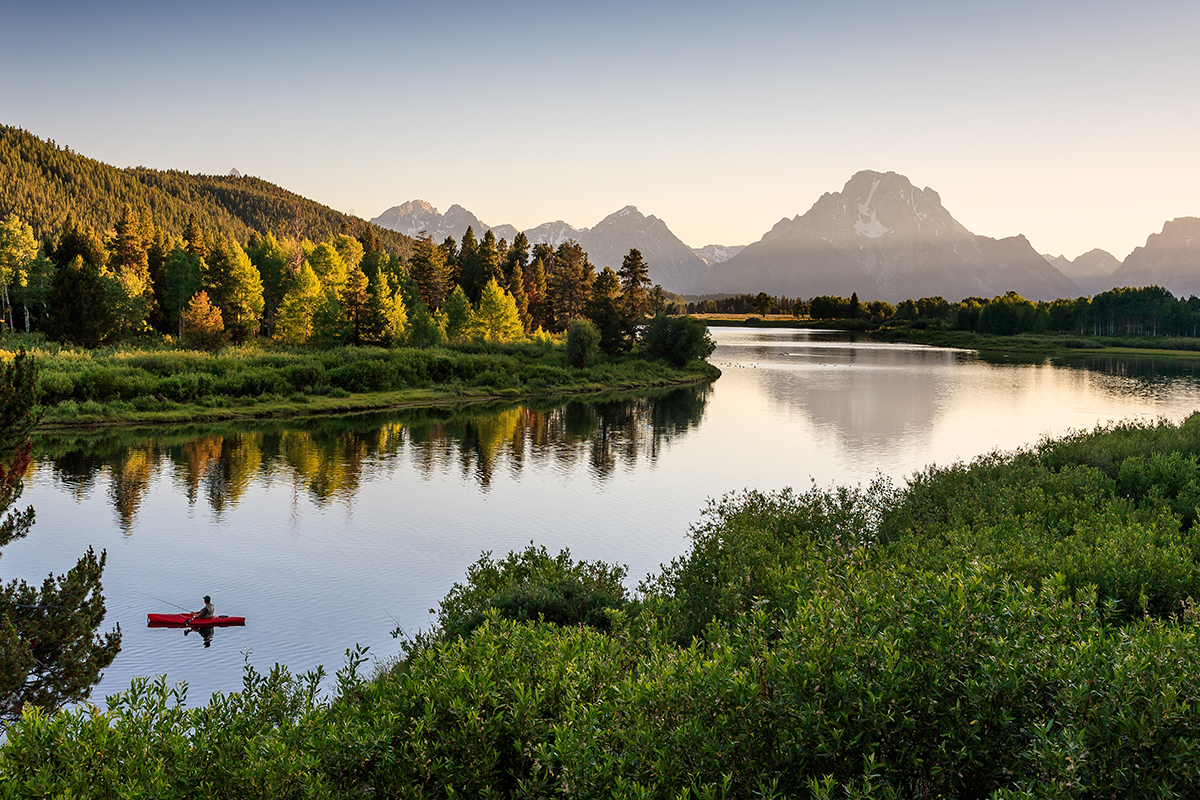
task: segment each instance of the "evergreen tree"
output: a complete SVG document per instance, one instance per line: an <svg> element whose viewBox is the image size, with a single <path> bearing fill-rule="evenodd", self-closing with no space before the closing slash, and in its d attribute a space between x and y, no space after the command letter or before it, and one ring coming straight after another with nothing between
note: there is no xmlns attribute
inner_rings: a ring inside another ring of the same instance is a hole
<svg viewBox="0 0 1200 800"><path fill-rule="evenodd" d="M522 338L523 330L517 306L512 296L503 290L495 279L490 279L482 291L479 305L472 315L471 326L473 337L488 342L508 342Z"/></svg>
<svg viewBox="0 0 1200 800"><path fill-rule="evenodd" d="M183 313L200 286L202 274L207 273L207 266L202 259L182 247L176 247L168 258L165 268L163 293L169 327L181 337L183 333Z"/></svg>
<svg viewBox="0 0 1200 800"><path fill-rule="evenodd" d="M50 302L52 313L48 327L49 334L57 340L71 342L82 347L93 348L99 345L109 334L110 323L105 284L98 267L76 254L67 265L56 272L52 283Z"/></svg>
<svg viewBox="0 0 1200 800"><path fill-rule="evenodd" d="M123 209L122 215L116 226L110 253L109 268L116 273L131 271L142 275L149 281L149 264L147 252L149 243L143 239L143 222L133 212L132 208L127 203Z"/></svg>
<svg viewBox="0 0 1200 800"><path fill-rule="evenodd" d="M211 350L220 346L226 339L225 326L220 309L210 302L207 292L202 290L193 296L183 313L182 328L182 342L189 347Z"/></svg>
<svg viewBox="0 0 1200 800"><path fill-rule="evenodd" d="M512 296L517 308L523 331L527 334L531 329L531 320L528 301L525 291L525 283L522 266L518 260L512 264L512 270L509 277L509 287L508 292Z"/></svg>
<svg viewBox="0 0 1200 800"><path fill-rule="evenodd" d="M553 326L553 316L548 287L547 267L552 261L553 255L548 245L539 244L536 249L526 287L532 328L550 330Z"/></svg>
<svg viewBox="0 0 1200 800"><path fill-rule="evenodd" d="M515 236L507 255L506 273L511 277L513 270L518 266L523 273L527 271L530 261L530 245L525 232L518 232Z"/></svg>
<svg viewBox="0 0 1200 800"><path fill-rule="evenodd" d="M386 345L390 345L402 341L407 325L407 313L402 298L391 290L385 277L377 274L369 283L366 322L363 338L364 342Z"/></svg>
<svg viewBox="0 0 1200 800"><path fill-rule="evenodd" d="M366 341L370 335L369 304L370 296L368 279L357 263L349 272L347 282L340 295L341 305L346 318L349 343L358 344Z"/></svg>
<svg viewBox="0 0 1200 800"><path fill-rule="evenodd" d="M275 320L287 286L295 276L303 262L303 255L297 243L293 241L281 241L272 233L268 233L264 236L252 238L245 250L251 262L260 274L263 287L263 334L270 337L274 331Z"/></svg>
<svg viewBox="0 0 1200 800"><path fill-rule="evenodd" d="M348 341L353 333L339 294L330 287L326 287L318 304L313 316L313 340L324 345L342 344Z"/></svg>
<svg viewBox="0 0 1200 800"><path fill-rule="evenodd" d="M206 239L194 212L189 217L185 230L184 237L188 253L199 258L204 258L208 255Z"/></svg>
<svg viewBox="0 0 1200 800"><path fill-rule="evenodd" d="M471 319L472 307L462 287L458 285L443 304L442 311L445 316L445 335L449 341L454 342L468 334Z"/></svg>
<svg viewBox="0 0 1200 800"><path fill-rule="evenodd" d="M169 307L165 293L166 281L166 263L174 248L169 238L161 228L151 226L150 234L144 239L148 243L147 256L151 290L151 307L149 321L152 328L163 333L168 333L172 331L169 319ZM143 219L144 225L149 222L148 212Z"/></svg>
<svg viewBox="0 0 1200 800"><path fill-rule="evenodd" d="M54 250L52 257L60 270L69 265L77 255L86 263L99 269L108 263L108 253L100 239L89 229L84 228L75 223L72 216L68 215L57 246Z"/></svg>
<svg viewBox="0 0 1200 800"><path fill-rule="evenodd" d="M96 632L106 614L101 582L106 555L103 551L98 558L91 548L65 575L47 577L38 588L20 580L0 581L0 722L17 719L26 703L51 712L70 702L85 700L120 649L120 627L100 637ZM30 434L34 421L32 410L36 393L36 369L23 350L8 364L0 364L0 547L27 535L34 523L34 509L15 510L32 449Z"/></svg>
<svg viewBox="0 0 1200 800"><path fill-rule="evenodd" d="M407 342L408 346L423 348L443 344L446 340L444 325L419 299L408 316Z"/></svg>
<svg viewBox="0 0 1200 800"><path fill-rule="evenodd" d="M439 308L449 288L446 263L443 249L433 243L431 237L423 236L416 243L409 270L412 278L418 286L422 301L430 308Z"/></svg>
<svg viewBox="0 0 1200 800"><path fill-rule="evenodd" d="M593 268L581 246L572 240L561 244L555 253L552 271L549 279L554 328L560 331L565 330L570 320L582 315L585 303L590 296L593 277Z"/></svg>
<svg viewBox="0 0 1200 800"><path fill-rule="evenodd" d="M594 322L600 335L599 347L606 353L613 354L629 350L632 326L623 312L620 280L617 275L610 267L605 267L595 281L592 295L585 306L585 315Z"/></svg>
<svg viewBox="0 0 1200 800"><path fill-rule="evenodd" d="M452 236L448 236L439 246L442 251L446 268L446 295L451 291L449 287L453 286L459 283L460 274L459 265L459 252L456 241Z"/></svg>
<svg viewBox="0 0 1200 800"><path fill-rule="evenodd" d="M484 277L484 265L481 258L480 249L474 235L473 229L469 226L463 236L458 258L458 284L464 291L468 299L473 303L478 301L479 295L486 281Z"/></svg>
<svg viewBox="0 0 1200 800"><path fill-rule="evenodd" d="M290 285L281 301L276 318L274 337L286 343L296 345L307 344L313 336L313 318L323 298L322 288L316 274L307 263L303 263L300 272L289 281Z"/></svg>
<svg viewBox="0 0 1200 800"><path fill-rule="evenodd" d="M628 321L634 325L641 324L649 310L648 288L650 284L648 267L645 263L639 249L633 248L624 258L619 273L623 298L624 312Z"/></svg>

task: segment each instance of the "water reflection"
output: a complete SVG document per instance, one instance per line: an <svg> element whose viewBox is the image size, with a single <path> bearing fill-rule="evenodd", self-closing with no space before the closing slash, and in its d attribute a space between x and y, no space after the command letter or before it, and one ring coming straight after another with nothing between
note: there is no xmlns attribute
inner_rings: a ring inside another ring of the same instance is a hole
<svg viewBox="0 0 1200 800"><path fill-rule="evenodd" d="M699 425L712 387L690 386L646 395L590 401L574 400L558 406L519 406L460 410L424 409L395 413L170 431L156 436L143 431L49 432L37 437L38 466L48 464L55 482L77 499L90 495L102 474L108 475L108 498L126 535L132 533L139 509L156 478L165 474L190 504L205 502L218 520L238 504L253 485L282 481L323 507L338 499L352 499L372 476L395 469L401 454L427 479L455 469L486 493L498 469L507 467L515 477L529 465L549 462L568 467L585 460L593 479L604 482L617 468L632 468L640 459L657 460L666 441Z"/></svg>

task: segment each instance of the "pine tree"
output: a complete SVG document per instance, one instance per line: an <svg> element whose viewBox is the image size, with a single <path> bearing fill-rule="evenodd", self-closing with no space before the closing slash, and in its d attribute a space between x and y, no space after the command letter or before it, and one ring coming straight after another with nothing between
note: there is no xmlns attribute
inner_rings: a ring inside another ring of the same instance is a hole
<svg viewBox="0 0 1200 800"><path fill-rule="evenodd" d="M614 354L628 350L630 345L630 334L632 326L627 320L622 310L620 281L617 274L609 267L605 267L594 282L592 296L585 305L585 315L594 322L600 334L600 347L605 353Z"/></svg>
<svg viewBox="0 0 1200 800"><path fill-rule="evenodd" d="M178 247L173 250L166 263L165 269L163 293L169 327L181 337L183 332L183 313L193 297L200 287L201 275L207 271L207 266L202 259L182 247Z"/></svg>
<svg viewBox="0 0 1200 800"><path fill-rule="evenodd" d="M529 305L524 286L525 283L522 266L519 261L512 264L512 269L509 279L509 287L508 292L512 296L517 308L524 333L530 332L531 319L529 311Z"/></svg>
<svg viewBox="0 0 1200 800"><path fill-rule="evenodd" d="M100 637L96 633L105 615L101 578L106 558L104 551L97 557L91 547L65 575L47 577L38 588L20 580L0 581L0 721L17 719L27 703L51 713L69 702L84 700L120 650L120 627ZM31 409L35 401L36 367L22 350L9 365L0 364L0 547L29 534L34 521L33 509L15 510L32 449L30 434L34 421Z"/></svg>
<svg viewBox="0 0 1200 800"><path fill-rule="evenodd" d="M366 323L363 340L369 343L390 345L402 341L407 325L407 314L402 298L391 290L384 275L377 275L369 281Z"/></svg>
<svg viewBox="0 0 1200 800"><path fill-rule="evenodd" d="M641 323L649 310L648 288L650 284L648 267L645 263L639 249L633 248L624 258L619 273L622 289L624 312L628 321L634 325Z"/></svg>
<svg viewBox="0 0 1200 800"><path fill-rule="evenodd" d="M445 301L442 308L445 318L445 333L448 340L454 342L459 340L468 334L472 310L471 304L462 287L458 285Z"/></svg>
<svg viewBox="0 0 1200 800"><path fill-rule="evenodd" d="M519 267L523 273L528 270L530 255L530 245L527 237L524 232L518 232L515 236L507 255L507 264L506 271L510 278L514 268Z"/></svg>
<svg viewBox="0 0 1200 800"><path fill-rule="evenodd" d="M485 275L485 266L481 256L480 247L477 243L472 229L469 225L463 237L458 258L458 284L472 303L477 302L481 291L486 282Z"/></svg>
<svg viewBox="0 0 1200 800"><path fill-rule="evenodd" d="M368 340L370 333L370 323L368 309L370 297L368 279L357 263L349 272L347 282L341 293L340 298L349 333L348 341L354 345Z"/></svg>
<svg viewBox="0 0 1200 800"><path fill-rule="evenodd" d="M586 253L578 243L572 240L562 244L555 253L551 275L548 278L554 327L558 331L565 330L569 322L583 313L584 305L590 296L593 277L593 270Z"/></svg>
<svg viewBox="0 0 1200 800"><path fill-rule="evenodd" d="M527 294L532 327L537 329L550 330L553 325L553 318L548 286L546 265L549 263L545 254L538 254L533 260L529 279L527 281Z"/></svg>
<svg viewBox="0 0 1200 800"><path fill-rule="evenodd" d="M109 335L110 321L104 281L97 266L84 260L82 256L76 255L65 267L58 269L53 280L49 302L52 313L48 330L51 336L60 341L68 341L85 348L95 348Z"/></svg>
<svg viewBox="0 0 1200 800"><path fill-rule="evenodd" d="M448 290L447 267L444 258L444 251L427 236L422 236L416 243L409 270L411 276L418 286L422 300L430 308L439 308Z"/></svg>
<svg viewBox="0 0 1200 800"><path fill-rule="evenodd" d="M188 253L199 258L204 258L208 255L206 240L203 232L198 222L196 215L193 212L189 217L185 231L184 237Z"/></svg>
<svg viewBox="0 0 1200 800"><path fill-rule="evenodd" d="M182 327L183 331L182 340L185 346L208 350L215 349L221 345L226 338L225 324L220 309L210 302L207 292L201 290L192 298L183 314Z"/></svg>

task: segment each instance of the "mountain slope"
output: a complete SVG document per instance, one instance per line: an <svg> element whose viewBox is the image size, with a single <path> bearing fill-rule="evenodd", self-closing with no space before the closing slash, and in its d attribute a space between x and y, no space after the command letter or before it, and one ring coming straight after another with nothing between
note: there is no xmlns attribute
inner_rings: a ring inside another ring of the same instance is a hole
<svg viewBox="0 0 1200 800"><path fill-rule="evenodd" d="M243 176L212 176L137 168L120 169L83 156L13 126L0 126L0 218L14 213L30 225L40 240L57 235L70 213L77 222L103 233L113 228L126 203L138 211L149 209L156 225L172 235L181 236L192 213L202 227L232 237L244 243L252 233L270 231L320 242L346 230L356 233L368 223L285 190L262 179ZM412 239L378 227L375 234L392 254L403 255L411 251Z"/></svg>
<svg viewBox="0 0 1200 800"><path fill-rule="evenodd" d="M1200 217L1181 217L1165 223L1161 233L1150 235L1145 246L1136 248L1112 275L1113 285L1134 287L1153 285L1162 286L1178 296L1200 295Z"/></svg>
<svg viewBox="0 0 1200 800"><path fill-rule="evenodd" d="M1042 255L1049 263L1073 281L1084 294L1095 294L1113 288L1112 277L1115 270L1120 267L1121 261L1106 251L1099 249L1094 249L1071 260L1062 256Z"/></svg>
<svg viewBox="0 0 1200 800"><path fill-rule="evenodd" d="M631 248L639 249L648 268L651 283L660 284L664 290L681 294L693 292L702 286L709 271L708 265L674 234L660 218L641 214L636 207L629 205L606 217L594 226L581 232L578 240L597 269L608 266L617 271Z"/></svg>
<svg viewBox="0 0 1200 800"><path fill-rule="evenodd" d="M779 221L764 237L714 269L704 291L711 293L757 292L809 297L826 293L892 301L938 294L954 301L971 295L990 296L1012 290L1036 300L1075 295L1078 287L1041 257L1022 236L997 240L974 235L951 216L934 190L916 188L903 175L865 171L853 175L841 192L823 195L805 215Z"/></svg>

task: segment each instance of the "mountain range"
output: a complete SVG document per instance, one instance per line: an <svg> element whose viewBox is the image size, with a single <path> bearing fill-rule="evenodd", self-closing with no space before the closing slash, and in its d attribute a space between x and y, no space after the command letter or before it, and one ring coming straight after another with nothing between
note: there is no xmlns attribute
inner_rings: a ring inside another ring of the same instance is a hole
<svg viewBox="0 0 1200 800"><path fill-rule="evenodd" d="M1169 222L1123 262L1104 250L1093 250L1074 259L1038 253L1023 235L994 239L972 233L953 217L932 188L917 188L905 176L892 172L863 171L853 175L839 192L825 193L805 214L780 220L756 242L746 246L709 245L692 249L673 234L663 220L627 205L590 228L576 228L559 219L524 231L530 242L556 246L572 238L584 248L597 268L618 266L631 247L640 249L649 267L651 280L669 291L687 295L731 294L764 291L776 295L809 297L825 293L891 301L939 295L955 301L968 296L991 297L1011 290L1036 301L1096 293L1118 286L1157 283L1180 295L1200 293L1200 219L1182 218ZM510 225L488 226L457 204L442 215L427 202L416 200L389 209L371 222L412 236L426 231L439 241L449 235L460 239L469 224L479 234L490 227L497 237L512 239L518 230Z"/></svg>

